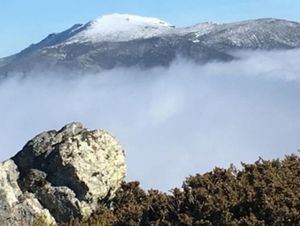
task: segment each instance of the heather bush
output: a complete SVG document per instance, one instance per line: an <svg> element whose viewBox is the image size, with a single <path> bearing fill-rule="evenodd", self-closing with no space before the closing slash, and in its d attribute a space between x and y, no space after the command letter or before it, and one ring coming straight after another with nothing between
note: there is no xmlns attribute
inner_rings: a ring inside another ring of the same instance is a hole
<svg viewBox="0 0 300 226"><path fill-rule="evenodd" d="M203 174L188 177L183 183L182 188L175 188L169 193L165 193L155 190L144 191L140 187L138 182L123 183L113 200L108 204L102 204L97 211L88 219L78 219L74 220L68 224L73 226L80 225L104 225L127 226L136 225L217 225L300 225L300 165L299 156L295 155L287 156L283 161L277 160L267 161L260 159L253 164L242 164L242 169L238 170L232 166L228 169L215 168L213 171Z"/></svg>

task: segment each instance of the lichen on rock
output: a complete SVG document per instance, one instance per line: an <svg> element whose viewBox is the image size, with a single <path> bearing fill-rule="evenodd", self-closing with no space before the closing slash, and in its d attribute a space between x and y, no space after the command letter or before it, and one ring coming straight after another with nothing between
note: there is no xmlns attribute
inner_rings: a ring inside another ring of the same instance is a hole
<svg viewBox="0 0 300 226"><path fill-rule="evenodd" d="M6 163L0 164L0 184L6 184L0 188L0 222L5 221L5 219L11 215L12 210L6 210L1 206L4 201L9 208L14 209L13 202L20 202L20 197L29 194L32 198L38 207L34 207L38 212L44 210L48 213L50 219L52 217L59 223L67 222L72 218L81 218L88 217L92 212L96 210L99 202L106 202L113 198L116 191L119 187L124 178L126 173L125 154L122 148L116 139L106 131L100 130L89 130L85 128L79 123L72 123L67 125L58 131L54 130L42 133L37 136L28 142L21 151ZM25 222L29 224L36 215L28 218ZM10 169L6 169L8 164L10 164ZM11 197L11 191L16 195ZM6 176L11 173L13 176ZM11 177L11 181L6 180Z"/></svg>

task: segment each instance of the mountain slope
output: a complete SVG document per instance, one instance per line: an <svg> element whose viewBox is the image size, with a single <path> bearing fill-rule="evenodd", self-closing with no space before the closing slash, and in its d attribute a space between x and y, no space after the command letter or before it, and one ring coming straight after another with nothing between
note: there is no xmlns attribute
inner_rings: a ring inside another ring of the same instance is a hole
<svg viewBox="0 0 300 226"><path fill-rule="evenodd" d="M78 24L63 32L50 35L39 43L33 45L13 56L0 61L0 74L5 75L14 72L26 73L30 71L39 69L85 71L96 71L121 67L138 66L144 68L156 66L167 66L179 56L202 64L211 61L226 61L235 59L231 52L235 50L249 50L261 49L268 50L296 48L300 47L300 23L275 19L259 19L226 24L204 23L189 27L178 28L158 19L122 14L113 14L100 17L84 25Z"/></svg>
<svg viewBox="0 0 300 226"><path fill-rule="evenodd" d="M300 46L300 25L299 23L282 20L274 19L257 19L259 20L245 21L236 23L226 24L217 27L211 32L207 35L203 36L199 39L203 44L220 49L240 48L259 49L267 49L290 48L295 48Z"/></svg>

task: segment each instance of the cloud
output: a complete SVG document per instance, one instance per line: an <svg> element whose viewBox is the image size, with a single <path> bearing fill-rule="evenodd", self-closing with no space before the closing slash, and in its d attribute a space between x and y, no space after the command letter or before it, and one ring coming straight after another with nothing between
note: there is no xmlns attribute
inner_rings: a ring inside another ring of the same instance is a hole
<svg viewBox="0 0 300 226"><path fill-rule="evenodd" d="M139 180L146 189L152 187L167 190L175 186L180 186L183 179L190 174L201 173L210 170L215 166L228 167L230 163L239 164L240 161L253 162L260 156L264 158L278 158L296 151L300 146L300 67L298 61L300 57L300 50L281 52L243 52L235 53L241 60L225 63L212 63L200 66L178 58L169 68L158 68L143 70L136 68L126 69L121 68L96 74L89 74L82 76L61 75L50 72L44 74L36 73L26 78L12 77L0 82L0 159L3 160L13 155L31 138L42 131L56 129L71 121L80 121L90 128L103 128L114 134L127 151L128 180Z"/></svg>

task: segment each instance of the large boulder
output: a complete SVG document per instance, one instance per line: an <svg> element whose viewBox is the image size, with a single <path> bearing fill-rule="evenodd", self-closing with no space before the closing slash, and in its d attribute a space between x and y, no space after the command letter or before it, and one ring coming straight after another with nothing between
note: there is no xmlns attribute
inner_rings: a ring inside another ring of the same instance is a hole
<svg viewBox="0 0 300 226"><path fill-rule="evenodd" d="M7 217L11 217L15 208L10 199L19 202L19 198L25 194L30 196L35 205L33 209L38 210L38 215L27 206L19 204L20 208L29 208L27 216L28 219L20 217L28 224L32 223L32 219L39 215L43 216L50 221L54 218L56 222L61 223L69 221L72 218L82 218L87 217L98 207L99 203L108 203L119 187L125 176L126 171L125 158L125 153L120 145L113 136L102 130L89 130L85 128L79 123L72 123L67 125L58 131L50 131L42 133L29 141L19 153L6 163L0 164L0 184L8 184L0 187L0 222L6 222ZM2 202L7 203L7 210L3 208ZM10 192L14 193L16 197L11 197ZM9 164L10 168L4 167L3 165Z"/></svg>

